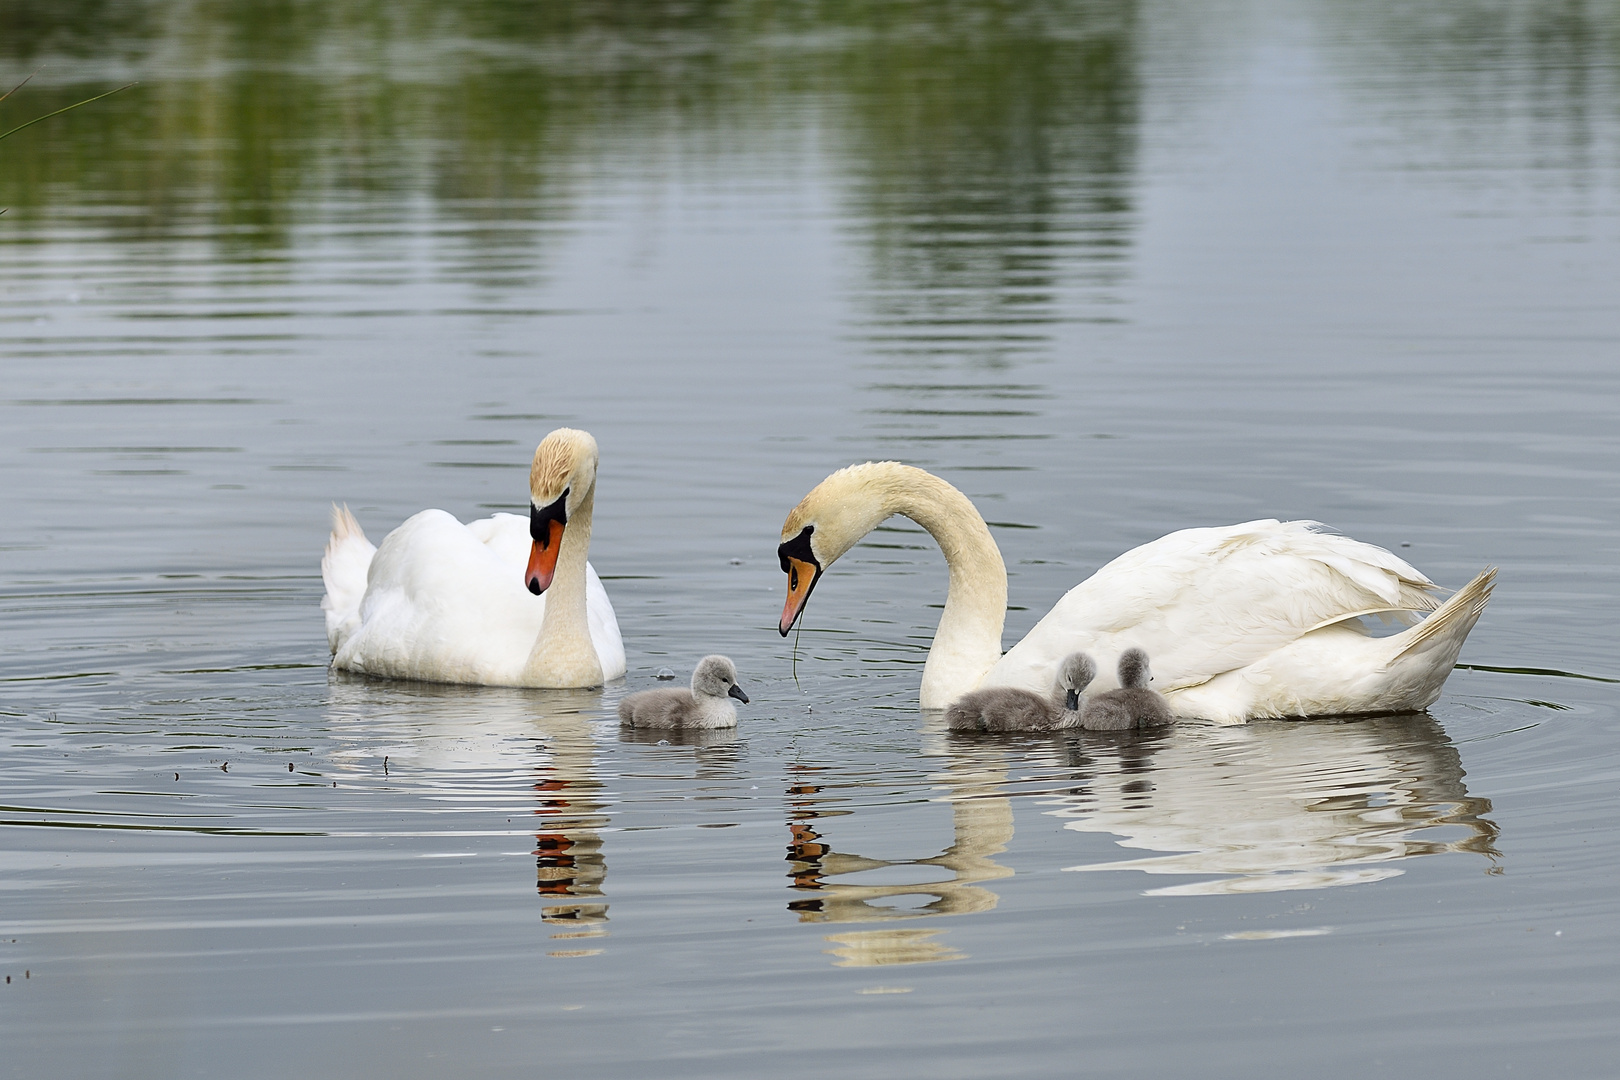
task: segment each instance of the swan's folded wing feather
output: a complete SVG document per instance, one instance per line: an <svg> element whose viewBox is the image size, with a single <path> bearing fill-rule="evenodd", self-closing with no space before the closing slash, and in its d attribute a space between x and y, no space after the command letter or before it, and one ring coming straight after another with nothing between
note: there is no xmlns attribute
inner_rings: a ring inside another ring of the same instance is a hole
<svg viewBox="0 0 1620 1080"><path fill-rule="evenodd" d="M523 573L528 561L532 542L529 518L509 513L497 513L488 518L480 519L467 523L466 529L508 565L515 566L519 575Z"/></svg>
<svg viewBox="0 0 1620 1080"><path fill-rule="evenodd" d="M1114 657L1131 645L1145 649L1151 659L1155 689L1165 691L1199 684L1223 672L1243 668L1318 627L1361 614L1387 610L1429 610L1436 606L1430 580L1388 551L1326 532L1315 522L1266 519L1225 527L1182 530L1123 554L1069 591L1017 646L1006 654L985 680L985 685L1015 685L1038 691L1048 688L1062 658L1077 649L1093 654L1103 672L1096 689L1107 689Z"/></svg>
<svg viewBox="0 0 1620 1080"><path fill-rule="evenodd" d="M594 567L586 562L586 610L589 633L606 680L618 679L626 673L627 663L623 642L611 601ZM489 518L470 523L467 528L504 562L515 568L514 573L521 576L528 562L532 541L527 517L499 512Z"/></svg>
<svg viewBox="0 0 1620 1080"><path fill-rule="evenodd" d="M530 596L512 565L444 510L425 510L413 516L386 537L372 560L369 585L361 609L361 629L343 646L340 664L379 674L444 681L510 684L519 678L539 631L544 611L544 597Z"/></svg>
<svg viewBox="0 0 1620 1080"><path fill-rule="evenodd" d="M588 561L586 567L586 610L589 632L601 666L604 680L610 681L624 676L627 670L627 658L613 607L599 576Z"/></svg>
<svg viewBox="0 0 1620 1080"><path fill-rule="evenodd" d="M379 553L360 616L364 638L345 652L345 662L359 661L364 670L401 677L483 683L512 683L520 681L546 612L546 597L530 594L522 581L531 542L527 518L507 512L463 524L443 510L423 510L387 536ZM594 567L585 562L585 618L605 679L625 675L624 645L612 604Z"/></svg>

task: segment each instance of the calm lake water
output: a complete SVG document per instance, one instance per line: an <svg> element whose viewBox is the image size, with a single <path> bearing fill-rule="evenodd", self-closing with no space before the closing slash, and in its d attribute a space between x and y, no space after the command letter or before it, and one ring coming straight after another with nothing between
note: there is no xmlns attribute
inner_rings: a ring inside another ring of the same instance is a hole
<svg viewBox="0 0 1620 1080"><path fill-rule="evenodd" d="M0 141L0 974L0 1074L11 1077L791 1076L890 1077L1611 1076L1620 1047L1620 606L1620 8L1575 0L934 3L595 3L12 0L0 8L0 78L34 80L0 107L0 129L133 79L138 87ZM1499 587L1439 702L1421 716L1178 729L1143 739L950 738L914 704L946 574L927 535L897 520L831 571L797 640L776 635L784 583L773 551L785 511L834 467L875 457L932 468L967 491L991 522L1011 572L1010 645L1071 585L1123 550L1177 528L1269 516L1314 518L1403 555L1448 587L1499 564ZM592 555L617 607L631 674L598 693L390 685L327 672L318 563L332 501L349 503L374 539L427 505L467 518L524 507L533 445L562 423L590 429L603 448ZM733 656L752 699L736 731L697 745L621 735L616 700L712 650Z"/></svg>

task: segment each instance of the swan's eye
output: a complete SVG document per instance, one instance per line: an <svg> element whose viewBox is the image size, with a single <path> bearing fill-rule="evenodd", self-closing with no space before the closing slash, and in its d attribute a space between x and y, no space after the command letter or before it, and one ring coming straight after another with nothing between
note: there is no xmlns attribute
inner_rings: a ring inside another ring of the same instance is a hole
<svg viewBox="0 0 1620 1080"><path fill-rule="evenodd" d="M796 590L798 585L798 574L796 569L790 570L790 588Z"/></svg>

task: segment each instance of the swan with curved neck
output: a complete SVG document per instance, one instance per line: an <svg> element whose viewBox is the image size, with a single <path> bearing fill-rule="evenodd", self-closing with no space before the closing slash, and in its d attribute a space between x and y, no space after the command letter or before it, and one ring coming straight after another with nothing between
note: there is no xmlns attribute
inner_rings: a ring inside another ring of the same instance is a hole
<svg viewBox="0 0 1620 1080"><path fill-rule="evenodd" d="M784 637L800 614L822 572L886 519L899 514L926 529L944 552L949 573L947 600L924 669L920 691L923 708L942 708L979 685L1001 656L1001 639L1007 601L1007 581L1004 563L986 524L966 496L945 481L921 469L890 462L850 466L831 475L807 495L785 520L779 554L791 585L778 628Z"/></svg>
<svg viewBox="0 0 1620 1080"><path fill-rule="evenodd" d="M612 606L587 556L591 536L598 455L596 440L584 431L562 428L551 433L538 445L530 471L531 506L527 522L518 515L499 514L464 525L442 510L424 510L406 520L374 549L349 511L334 508L334 526L322 562L328 635L335 668L386 677L440 682L556 688L596 687L625 673L625 656Z"/></svg>
<svg viewBox="0 0 1620 1080"><path fill-rule="evenodd" d="M1128 648L1143 648L1153 657L1160 689L1178 714L1234 723L1265 716L1308 716L1424 709L1436 699L1463 642L1489 598L1495 571L1489 568L1442 605L1433 582L1387 550L1321 531L1317 522L1264 520L1223 527L1182 530L1125 553L1073 588L1008 654L1000 653L1008 583L1005 565L981 516L962 492L923 470L890 461L850 466L827 477L788 514L778 555L790 585L778 628L785 637L826 569L887 517L899 513L925 528L939 544L949 569L949 591L919 687L922 708L942 708L979 686L1015 686L1040 694L1050 687L1062 658L1079 650L1094 656L1102 673L1087 693L1115 689L1114 663ZM1375 613L1413 623L1418 612L1433 613L1403 633L1383 638L1368 637L1358 617Z"/></svg>

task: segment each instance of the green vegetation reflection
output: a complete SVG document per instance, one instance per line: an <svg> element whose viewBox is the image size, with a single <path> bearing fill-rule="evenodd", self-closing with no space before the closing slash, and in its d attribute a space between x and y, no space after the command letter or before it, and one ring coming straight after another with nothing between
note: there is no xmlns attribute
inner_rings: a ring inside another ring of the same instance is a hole
<svg viewBox="0 0 1620 1080"><path fill-rule="evenodd" d="M375 2L24 0L0 9L0 75L46 65L34 103L48 112L128 74L142 79L140 90L18 136L0 159L0 202L37 227L88 220L118 239L206 238L226 257L261 260L295 246L294 228L337 221L364 227L422 217L461 223L465 248L495 282L525 282L553 224L571 221L583 196L616 170L640 178L673 172L687 155L707 168L729 168L741 153L801 155L825 127L880 277L906 293L921 287L937 300L894 299L879 320L952 322L1045 303L1065 250L1108 252L1121 243L1135 141L1134 4L1126 0L1048 0L1032 3L646 3Z"/></svg>

